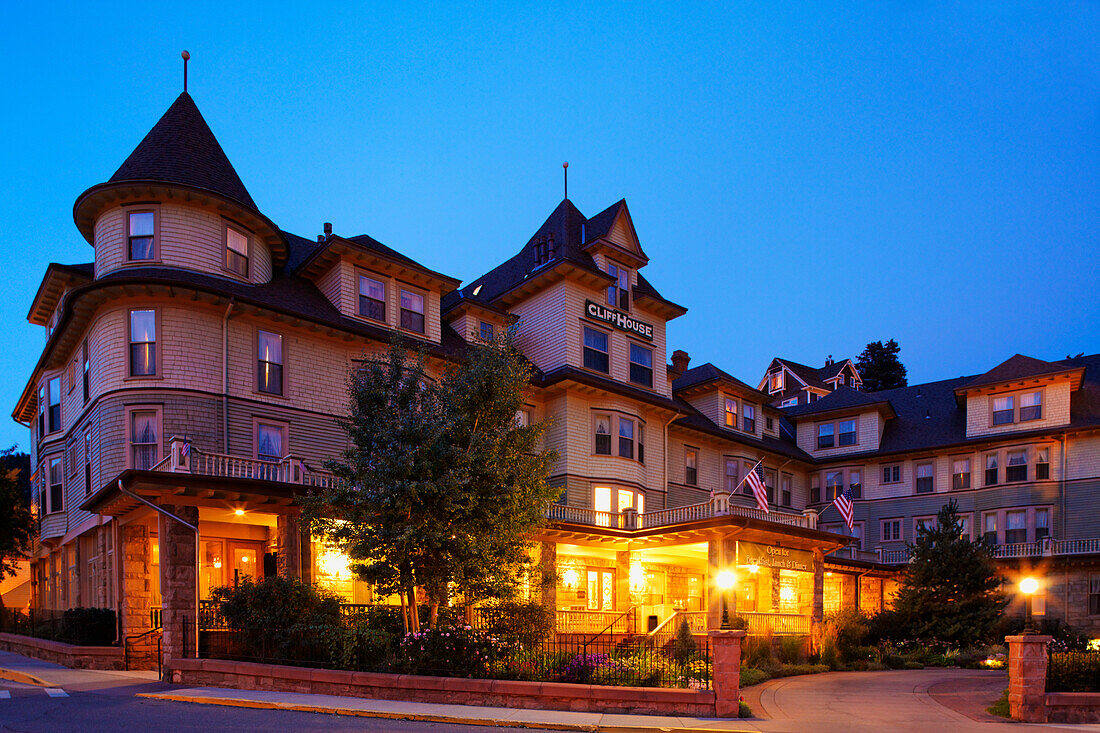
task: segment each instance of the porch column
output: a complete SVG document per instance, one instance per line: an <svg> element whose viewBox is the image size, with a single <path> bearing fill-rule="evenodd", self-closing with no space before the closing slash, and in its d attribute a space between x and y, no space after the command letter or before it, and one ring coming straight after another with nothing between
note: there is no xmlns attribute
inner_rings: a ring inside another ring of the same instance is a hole
<svg viewBox="0 0 1100 733"><path fill-rule="evenodd" d="M299 543L299 551L300 569L299 576L304 582L312 584L313 573L312 558L312 539L309 527L307 523L305 526L300 526ZM299 525L303 524L299 519Z"/></svg>
<svg viewBox="0 0 1100 733"><path fill-rule="evenodd" d="M277 572L281 576L291 579L301 577L301 530L299 517L279 514L277 518Z"/></svg>
<svg viewBox="0 0 1100 733"><path fill-rule="evenodd" d="M171 671L171 660L185 657L185 650L192 656L195 652L195 633L197 592L196 537L192 529L163 514L159 514L159 529L163 635L162 644L164 667L167 676ZM198 526L198 508L193 506L164 505L164 509L190 524ZM185 639L183 624L185 618L190 621L187 631L189 638Z"/></svg>
<svg viewBox="0 0 1100 733"><path fill-rule="evenodd" d="M734 587L725 592L717 587L717 575L724 570L732 570L735 565L735 540L728 538L708 540L707 595L707 630L719 629L721 625L724 596L731 619L736 613L736 582Z"/></svg>
<svg viewBox="0 0 1100 733"><path fill-rule="evenodd" d="M537 570L540 578L540 597L541 605L556 617L557 603L556 597L557 581L557 546L555 542L543 541L540 544L539 566Z"/></svg>
<svg viewBox="0 0 1100 733"><path fill-rule="evenodd" d="M121 561L121 576L119 606L120 631L123 638L146 631L150 628L150 611L152 595L152 587L150 575L150 540L147 527L143 524L131 523L120 527L119 535L120 543L117 555Z"/></svg>
<svg viewBox="0 0 1100 733"><path fill-rule="evenodd" d="M628 551L616 551L615 580L615 611L624 611L631 607L630 585L630 569L633 553ZM632 623L634 619L628 619L628 629L633 633Z"/></svg>
<svg viewBox="0 0 1100 733"><path fill-rule="evenodd" d="M816 547L813 551L813 570L814 576L813 601L811 617L811 638L812 650L819 649L821 631L824 615L824 552Z"/></svg>

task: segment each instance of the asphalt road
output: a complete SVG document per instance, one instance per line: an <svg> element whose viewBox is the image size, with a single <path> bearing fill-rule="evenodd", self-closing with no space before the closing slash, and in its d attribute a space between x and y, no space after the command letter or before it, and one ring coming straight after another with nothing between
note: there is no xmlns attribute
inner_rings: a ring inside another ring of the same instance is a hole
<svg viewBox="0 0 1100 733"><path fill-rule="evenodd" d="M206 733L229 731L382 731L397 733L460 731L464 733L500 733L501 728L340 716L310 713L190 704L134 697L135 688L124 686L95 690L68 690L57 687L53 693L43 688L0 680L0 730L33 733L77 733L81 731L199 731ZM149 691L149 685L141 685L141 691Z"/></svg>

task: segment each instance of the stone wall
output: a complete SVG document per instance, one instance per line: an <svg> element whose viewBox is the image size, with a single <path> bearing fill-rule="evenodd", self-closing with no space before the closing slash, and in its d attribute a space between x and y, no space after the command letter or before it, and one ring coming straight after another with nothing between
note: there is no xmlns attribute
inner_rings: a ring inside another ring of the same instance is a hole
<svg viewBox="0 0 1100 733"><path fill-rule="evenodd" d="M7 633L0 633L0 650L6 651L58 664L71 668L103 670L121 670L125 668L123 651L120 647L102 646L78 646Z"/></svg>

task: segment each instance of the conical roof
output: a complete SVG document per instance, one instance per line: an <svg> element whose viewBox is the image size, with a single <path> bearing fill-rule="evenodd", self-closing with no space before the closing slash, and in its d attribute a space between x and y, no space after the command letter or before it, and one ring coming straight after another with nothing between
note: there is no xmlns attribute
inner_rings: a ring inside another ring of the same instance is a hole
<svg viewBox="0 0 1100 733"><path fill-rule="evenodd" d="M110 179L110 183L130 181L155 181L180 184L210 191L235 201L258 212L256 205L190 95L185 90L175 101Z"/></svg>

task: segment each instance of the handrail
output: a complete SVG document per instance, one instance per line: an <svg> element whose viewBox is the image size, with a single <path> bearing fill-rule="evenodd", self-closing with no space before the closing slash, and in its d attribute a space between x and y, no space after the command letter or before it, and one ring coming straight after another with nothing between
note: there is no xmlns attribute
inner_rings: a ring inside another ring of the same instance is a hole
<svg viewBox="0 0 1100 733"><path fill-rule="evenodd" d="M124 638L122 644L124 655L124 670L130 671L130 642L138 640L153 634L162 634L162 628L156 627L139 634L130 635ZM157 664L158 678L162 673L162 635L157 637Z"/></svg>
<svg viewBox="0 0 1100 733"><path fill-rule="evenodd" d="M634 611L637 607L632 605L613 620L609 625L589 639L586 639L584 643L585 649L588 644L601 636L610 629L612 634L615 625L623 618Z"/></svg>

